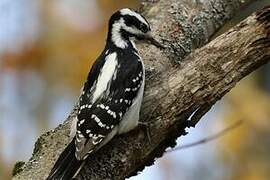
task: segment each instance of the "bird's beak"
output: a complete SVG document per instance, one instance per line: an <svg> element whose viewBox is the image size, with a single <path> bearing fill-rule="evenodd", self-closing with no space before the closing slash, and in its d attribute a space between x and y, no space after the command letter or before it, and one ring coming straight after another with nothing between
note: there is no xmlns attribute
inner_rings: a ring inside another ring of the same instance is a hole
<svg viewBox="0 0 270 180"><path fill-rule="evenodd" d="M148 43L152 44L159 48L164 49L165 47L154 38L152 34L148 32L148 34L147 32L144 36L144 40Z"/></svg>

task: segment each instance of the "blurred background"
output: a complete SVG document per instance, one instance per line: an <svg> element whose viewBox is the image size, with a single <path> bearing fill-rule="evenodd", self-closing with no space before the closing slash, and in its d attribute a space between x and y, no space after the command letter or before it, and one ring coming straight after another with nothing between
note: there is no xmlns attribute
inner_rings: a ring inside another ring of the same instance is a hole
<svg viewBox="0 0 270 180"><path fill-rule="evenodd" d="M110 15L117 9L124 7L130 7L135 8L139 6L139 0L115 0L111 1L103 0L59 0L55 1L39 0L0 0L0 179L10 179L14 163L19 160L27 161L31 155L34 143L38 136L48 130L55 127L65 119L76 101L81 87L94 60L103 48L106 36L107 24ZM187 149L168 153L156 161L155 165L144 170L140 175L129 179L134 180L187 180L234 180L265 180L270 178L270 65L268 64L242 81L200 121L196 128L188 130L190 134L178 140L180 146L206 137L223 129L240 120L245 121L242 125L228 133L223 137L210 142ZM270 4L270 0L261 0L245 8L218 33L221 33L264 5Z"/></svg>

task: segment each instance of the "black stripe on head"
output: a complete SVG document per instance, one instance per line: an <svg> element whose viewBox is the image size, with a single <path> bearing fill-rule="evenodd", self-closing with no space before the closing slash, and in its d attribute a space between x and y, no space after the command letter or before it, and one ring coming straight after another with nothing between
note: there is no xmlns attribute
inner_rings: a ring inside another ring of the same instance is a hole
<svg viewBox="0 0 270 180"><path fill-rule="evenodd" d="M130 15L125 15L123 16L126 26L133 27L134 27L141 31L141 32L146 33L149 31L150 31L150 29L149 25L144 23L134 16ZM146 19L145 21L147 22Z"/></svg>
<svg viewBox="0 0 270 180"><path fill-rule="evenodd" d="M109 28L107 37L107 41L114 41L114 45L116 42L125 42L125 40L127 40L131 37L135 37L138 39L143 39L144 35L150 31L150 26L146 19L141 15L135 11L127 8L124 8L114 13L111 17L109 23ZM118 44L119 47L124 48L125 44Z"/></svg>

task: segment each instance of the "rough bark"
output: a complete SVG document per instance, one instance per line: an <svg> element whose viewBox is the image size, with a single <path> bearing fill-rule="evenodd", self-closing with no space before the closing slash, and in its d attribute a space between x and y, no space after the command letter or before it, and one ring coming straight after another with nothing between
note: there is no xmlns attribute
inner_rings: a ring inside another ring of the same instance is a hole
<svg viewBox="0 0 270 180"><path fill-rule="evenodd" d="M162 51L152 47L140 45L139 50L149 70L147 78L145 96L140 120L149 124L151 140L150 144L143 130L139 128L123 136L116 137L109 143L88 159L86 165L78 175L78 179L122 179L136 174L146 166L153 164L155 158L162 156L166 148L174 146L176 138L186 134L185 129L196 124L208 110L244 77L268 61L270 56L270 8L252 15L240 24L203 47L190 54L191 51L205 44L213 33L243 5L247 5L248 1L236 0L211 0L204 2L184 0L161 0L157 2L143 2L142 10L153 25L153 31L158 34L167 48ZM36 143L32 158L24 165L19 167L14 179L44 179L50 170L53 164L68 142L69 126L71 120L77 113L76 106L63 125L42 135Z"/></svg>

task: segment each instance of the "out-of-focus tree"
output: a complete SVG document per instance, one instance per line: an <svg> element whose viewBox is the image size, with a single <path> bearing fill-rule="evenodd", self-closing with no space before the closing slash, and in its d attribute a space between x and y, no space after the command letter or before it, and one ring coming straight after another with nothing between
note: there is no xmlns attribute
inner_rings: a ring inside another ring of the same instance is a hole
<svg viewBox="0 0 270 180"><path fill-rule="evenodd" d="M265 179L269 179L270 173L270 159L269 155L270 149L270 142L269 138L270 132L270 98L269 93L259 87L257 82L259 74L257 74L241 83L241 86L236 87L228 96L227 101L229 104L225 118L225 122L228 122L240 119L244 120L244 125L236 131L233 131L230 135L219 141L221 145L220 148L220 156L225 165L224 166L227 173L228 171L228 179L258 180Z"/></svg>

